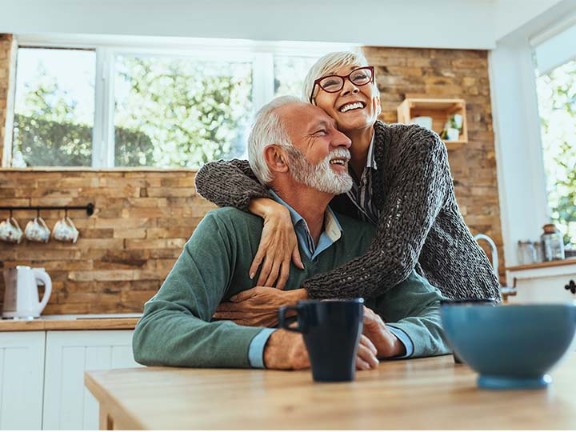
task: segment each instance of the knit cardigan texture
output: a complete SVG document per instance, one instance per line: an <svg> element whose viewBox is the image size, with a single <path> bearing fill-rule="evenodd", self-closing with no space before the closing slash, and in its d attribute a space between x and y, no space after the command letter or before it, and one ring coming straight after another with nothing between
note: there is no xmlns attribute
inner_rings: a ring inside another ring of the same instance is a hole
<svg viewBox="0 0 576 432"><path fill-rule="evenodd" d="M461 214L457 204L445 145L435 133L416 125L388 124L376 121L374 149L377 168L373 180L372 198L379 212L376 236L365 254L329 272L314 276L304 281L303 285L311 298L350 297L373 298L406 279L414 268L450 299L483 298L501 299L498 280L485 254L475 241ZM270 196L266 187L258 181L246 160L231 160L206 163L197 173L196 188L200 195L220 206L231 206L247 211L250 199ZM355 206L345 194L333 198L330 206L339 212L360 217Z"/></svg>

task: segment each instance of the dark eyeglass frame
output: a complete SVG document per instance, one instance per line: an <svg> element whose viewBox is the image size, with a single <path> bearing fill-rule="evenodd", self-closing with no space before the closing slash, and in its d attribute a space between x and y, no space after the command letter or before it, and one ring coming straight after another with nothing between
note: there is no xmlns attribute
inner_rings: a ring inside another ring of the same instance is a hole
<svg viewBox="0 0 576 432"><path fill-rule="evenodd" d="M341 91L344 86L346 78L356 86L361 87L374 82L374 66L362 66L364 67L359 67L353 70L347 75L336 75L338 74L327 75L319 78L314 81L312 91L309 100L312 104L314 97L314 91L317 85L324 91L328 93L335 93ZM342 84L337 90L331 91L324 89L320 84L321 81L325 79L331 77L337 77L341 79ZM357 84L353 82L350 78L350 76L360 70L369 70L371 77L369 81L363 84Z"/></svg>

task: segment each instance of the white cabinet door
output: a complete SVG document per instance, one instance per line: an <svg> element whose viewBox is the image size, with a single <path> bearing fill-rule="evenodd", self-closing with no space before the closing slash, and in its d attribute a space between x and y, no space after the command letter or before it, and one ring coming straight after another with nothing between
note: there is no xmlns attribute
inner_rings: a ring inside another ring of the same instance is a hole
<svg viewBox="0 0 576 432"><path fill-rule="evenodd" d="M92 370L133 367L138 365L133 358L131 341L133 330L110 330L106 331L47 331L43 429L89 429L94 430L99 428L99 420L98 405L95 399L84 386L84 371Z"/></svg>
<svg viewBox="0 0 576 432"><path fill-rule="evenodd" d="M13 429L37 430L42 428L42 405L44 366L45 342L45 331L35 331L33 332L0 332L0 429Z"/></svg>
<svg viewBox="0 0 576 432"><path fill-rule="evenodd" d="M509 303L539 303L572 302L576 301L576 293L571 292L576 281L576 265L562 265L552 267L520 269L507 272L508 285L516 288L516 295L509 297Z"/></svg>

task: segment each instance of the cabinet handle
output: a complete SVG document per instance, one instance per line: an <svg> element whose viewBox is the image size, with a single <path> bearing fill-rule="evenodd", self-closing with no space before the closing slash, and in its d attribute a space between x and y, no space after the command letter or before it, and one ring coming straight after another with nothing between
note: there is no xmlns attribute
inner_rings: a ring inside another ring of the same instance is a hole
<svg viewBox="0 0 576 432"><path fill-rule="evenodd" d="M570 284L565 285L565 289L570 291L572 294L576 294L576 284L574 280L570 280L569 283Z"/></svg>

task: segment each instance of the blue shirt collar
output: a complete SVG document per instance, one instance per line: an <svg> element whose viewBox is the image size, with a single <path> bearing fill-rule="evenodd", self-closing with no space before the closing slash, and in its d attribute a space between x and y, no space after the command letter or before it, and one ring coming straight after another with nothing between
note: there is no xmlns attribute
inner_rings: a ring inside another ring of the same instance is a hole
<svg viewBox="0 0 576 432"><path fill-rule="evenodd" d="M270 194L274 200L283 205L289 210L290 215L301 250L305 253L308 258L312 260L338 240L341 236L342 228L336 216L328 205L324 217L324 230L319 238L318 245L315 245L306 222L302 216L276 194L273 190L269 189Z"/></svg>

